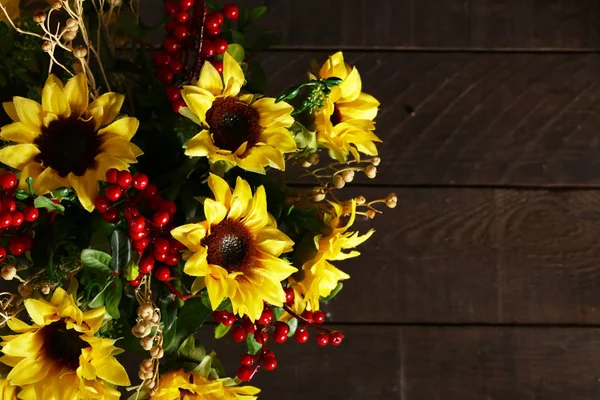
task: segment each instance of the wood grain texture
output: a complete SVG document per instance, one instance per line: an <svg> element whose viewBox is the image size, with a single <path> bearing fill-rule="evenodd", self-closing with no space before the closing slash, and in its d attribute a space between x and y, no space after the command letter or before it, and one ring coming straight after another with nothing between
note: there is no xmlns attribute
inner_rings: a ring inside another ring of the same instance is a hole
<svg viewBox="0 0 600 400"><path fill-rule="evenodd" d="M544 54L418 53L347 53L347 60L358 67L363 79L363 90L376 96L382 104L377 123L377 133L385 142L380 148L383 160L376 184L441 185L480 185L583 186L600 184L600 142L598 132L600 124L600 87L596 78L600 67L600 55ZM313 58L324 60L329 52L272 52L265 55L264 66L271 79L270 93L276 93L302 80ZM416 116L410 116L405 109L406 104L415 110ZM364 176L358 176L359 182L368 182Z"/></svg>
<svg viewBox="0 0 600 400"><path fill-rule="evenodd" d="M334 322L458 323L527 324L600 324L600 232L598 228L600 217L600 194L594 191L571 191L409 188L396 190L399 199L397 208L372 221L359 220L354 227L363 233L374 226L376 233L368 242L360 247L361 257L334 264L351 275L340 295L327 305L326 309ZM356 188L351 194L363 194L372 199L385 197L390 190L386 188Z"/></svg>
<svg viewBox="0 0 600 400"><path fill-rule="evenodd" d="M262 26L282 34L284 46L290 48L312 48L411 49L415 48L458 49L597 49L600 45L600 30L597 22L600 17L600 3L593 1L550 0L542 2L531 0L445 0L364 0L352 1L344 0L264 1L254 0L251 4L266 3L271 9Z"/></svg>
<svg viewBox="0 0 600 400"><path fill-rule="evenodd" d="M402 374L403 400L584 400L595 399L600 396L599 368L600 329L537 329L485 328L406 328L402 332Z"/></svg>

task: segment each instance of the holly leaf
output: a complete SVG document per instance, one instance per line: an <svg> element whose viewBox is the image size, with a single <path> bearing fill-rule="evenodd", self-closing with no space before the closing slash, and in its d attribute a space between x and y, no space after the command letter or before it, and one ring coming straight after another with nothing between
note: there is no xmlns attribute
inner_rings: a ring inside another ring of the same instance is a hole
<svg viewBox="0 0 600 400"><path fill-rule="evenodd" d="M63 214L65 209L61 204L57 204L47 197L43 196L39 196L35 198L34 202L34 206L37 208L43 208Z"/></svg>
<svg viewBox="0 0 600 400"><path fill-rule="evenodd" d="M96 250L92 249L84 249L81 253L80 257L84 268L94 272L97 272L103 274L112 274L113 271L110 267L112 257L108 254L101 251Z"/></svg>
<svg viewBox="0 0 600 400"><path fill-rule="evenodd" d="M254 335L250 334L252 335L248 335L246 341L248 349L248 354L254 355L258 353L262 347L262 345L257 342L254 338Z"/></svg>
<svg viewBox="0 0 600 400"><path fill-rule="evenodd" d="M245 55L245 53L244 49L242 45L237 43L230 43L228 47L227 51L238 63L242 63L244 59Z"/></svg>
<svg viewBox="0 0 600 400"><path fill-rule="evenodd" d="M222 338L230 331L231 327L232 326L227 326L221 323L215 327L215 339L220 339Z"/></svg>
<svg viewBox="0 0 600 400"><path fill-rule="evenodd" d="M250 14L248 18L249 23L254 21L260 18L267 12L268 8L267 6L262 5L257 7L250 13Z"/></svg>
<svg viewBox="0 0 600 400"><path fill-rule="evenodd" d="M289 128L292 133L297 145L299 149L303 150L307 150L310 152L316 152L317 148L317 143L316 132L312 131L308 129L303 125L296 120L293 125Z"/></svg>
<svg viewBox="0 0 600 400"><path fill-rule="evenodd" d="M196 345L194 335L191 335L181 344L178 350L178 357L186 360L190 360L199 363L203 360L206 355L205 349L200 345Z"/></svg>
<svg viewBox="0 0 600 400"><path fill-rule="evenodd" d="M298 327L298 320L295 318L291 318L287 323L290 328L288 335L288 337L293 337Z"/></svg>
<svg viewBox="0 0 600 400"><path fill-rule="evenodd" d="M212 310L204 305L201 298L194 298L186 301L183 307L181 307L177 321L177 331L185 336L194 334L204 323L212 313Z"/></svg>
<svg viewBox="0 0 600 400"><path fill-rule="evenodd" d="M111 248L112 258L110 264L113 272L118 272L128 264L131 258L131 243L128 237L120 230L115 230L111 237Z"/></svg>
<svg viewBox="0 0 600 400"><path fill-rule="evenodd" d="M120 314L119 305L122 297L123 291L123 285L121 279L116 278L109 286L106 291L105 300L105 305L106 309L110 316L116 319L120 319Z"/></svg>

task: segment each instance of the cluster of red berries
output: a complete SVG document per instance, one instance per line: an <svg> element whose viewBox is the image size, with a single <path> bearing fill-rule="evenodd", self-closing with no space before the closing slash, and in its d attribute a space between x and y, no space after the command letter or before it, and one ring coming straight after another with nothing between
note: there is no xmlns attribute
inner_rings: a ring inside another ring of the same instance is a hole
<svg viewBox="0 0 600 400"><path fill-rule="evenodd" d="M39 210L32 205L26 205L16 201L15 192L18 182L17 176L11 172L4 172L0 174L0 187L2 191L0 194L0 235L8 237L8 251L15 256L19 256L26 252L31 250L33 243L33 238L25 232L30 224L36 221L39 216ZM7 250L0 246L0 262L5 261L7 254Z"/></svg>
<svg viewBox="0 0 600 400"><path fill-rule="evenodd" d="M192 75L197 73L201 61L209 59L221 74L223 70L223 62L214 58L227 51L229 45L226 39L221 36L222 26L226 18L237 21L239 14L239 9L234 3L226 4L220 11L208 12L203 0L184 0L174 1L165 2L165 10L170 19L165 25L165 29L168 35L164 41L162 50L154 54L154 63L158 70L157 78L167 86L166 94L175 112L186 105L182 99L179 87L174 83L178 75L189 81L197 77ZM195 67L190 71L191 62ZM190 59L193 53L195 58ZM199 5L194 3L203 2Z"/></svg>
<svg viewBox="0 0 600 400"><path fill-rule="evenodd" d="M146 175L139 173L133 175L129 172L111 169L107 171L106 179L109 184L101 195L96 198L95 206L107 222L114 223L123 218L127 221L128 232L133 247L141 256L138 266L139 274L137 278L129 282L131 286L135 287L139 286L142 276L153 271L156 278L161 281L168 281L172 275L169 267L177 265L180 260L180 251L186 249L183 245L171 237L169 232L173 226L172 220L178 209L173 201L163 199L156 186L150 183Z"/></svg>

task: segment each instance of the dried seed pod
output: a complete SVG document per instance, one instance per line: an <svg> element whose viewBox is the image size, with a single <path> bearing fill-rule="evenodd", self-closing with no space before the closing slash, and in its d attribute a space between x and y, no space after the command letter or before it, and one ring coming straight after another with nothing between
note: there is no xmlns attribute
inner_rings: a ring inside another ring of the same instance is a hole
<svg viewBox="0 0 600 400"><path fill-rule="evenodd" d="M324 193L320 192L316 193L313 193L312 200L316 202L320 202L324 200L326 197L326 195Z"/></svg>
<svg viewBox="0 0 600 400"><path fill-rule="evenodd" d="M355 198L355 201L358 206L364 205L366 203L366 199L363 195L359 195L359 196Z"/></svg>
<svg viewBox="0 0 600 400"><path fill-rule="evenodd" d="M73 49L73 54L76 58L81 59L87 57L88 51L85 47L81 46L77 46L77 47Z"/></svg>
<svg viewBox="0 0 600 400"><path fill-rule="evenodd" d="M320 162L320 159L318 153L314 153L309 156L308 160L311 164L316 165Z"/></svg>
<svg viewBox="0 0 600 400"><path fill-rule="evenodd" d="M332 177L332 183L334 187L338 189L342 189L345 186L346 182L340 174L337 174Z"/></svg>
<svg viewBox="0 0 600 400"><path fill-rule="evenodd" d="M154 367L154 361L151 359L145 359L141 364L142 368L146 369L147 370L152 370Z"/></svg>
<svg viewBox="0 0 600 400"><path fill-rule="evenodd" d="M18 287L18 291L22 298L23 297L25 299L29 298L32 296L33 292L33 288L29 285L25 283L21 283Z"/></svg>
<svg viewBox="0 0 600 400"><path fill-rule="evenodd" d="M376 211L372 209L371 209L366 212L368 218L370 219L374 219L376 215Z"/></svg>
<svg viewBox="0 0 600 400"><path fill-rule="evenodd" d="M150 380L145 383L145 386L150 389L154 389L154 388L156 384L157 383L153 380Z"/></svg>
<svg viewBox="0 0 600 400"><path fill-rule="evenodd" d="M152 348L150 351L151 356L154 358L160 359L164 356L164 352L161 346L157 345L153 347Z"/></svg>
<svg viewBox="0 0 600 400"><path fill-rule="evenodd" d="M154 324L158 324L160 321L160 317L158 313L153 313L150 319L150 321Z"/></svg>
<svg viewBox="0 0 600 400"><path fill-rule="evenodd" d="M62 37L62 39L66 42L70 42L74 40L77 36L77 33L72 31L67 31Z"/></svg>
<svg viewBox="0 0 600 400"><path fill-rule="evenodd" d="M377 169L374 165L370 165L365 169L365 173L368 178L372 179L376 177L377 173Z"/></svg>
<svg viewBox="0 0 600 400"><path fill-rule="evenodd" d="M72 18L68 18L66 22L66 27L70 29L76 26L78 27L78 22L74 19Z"/></svg>
<svg viewBox="0 0 600 400"><path fill-rule="evenodd" d="M47 17L47 13L42 10L38 10L34 13L33 20L38 24L42 24L46 21Z"/></svg>
<svg viewBox="0 0 600 400"><path fill-rule="evenodd" d="M132 334L138 338L142 338L148 336L150 333L151 329L150 325L147 322L143 321L139 321L132 329Z"/></svg>
<svg viewBox="0 0 600 400"><path fill-rule="evenodd" d="M50 6L55 10L60 10L62 7L62 3L59 1L57 1L55 2Z"/></svg>
<svg viewBox="0 0 600 400"><path fill-rule="evenodd" d="M149 337L142 338L140 342L143 349L147 351L150 351L154 345L154 339L155 338L147 336Z"/></svg>
<svg viewBox="0 0 600 400"><path fill-rule="evenodd" d="M381 160L381 158L379 157L373 157L370 161L373 166L378 166L380 164Z"/></svg>
<svg viewBox="0 0 600 400"><path fill-rule="evenodd" d="M301 166L304 168L310 168L312 165L312 163L306 159L301 162Z"/></svg>
<svg viewBox="0 0 600 400"><path fill-rule="evenodd" d="M139 306L138 311L138 315L139 317L147 320L151 318L151 317L154 313L154 309L150 303L144 303Z"/></svg>
<svg viewBox="0 0 600 400"><path fill-rule="evenodd" d="M396 194L392 193L390 193L386 198L385 203L386 201L386 205L390 208L395 208L397 205L397 198Z"/></svg>
<svg viewBox="0 0 600 400"><path fill-rule="evenodd" d="M341 175L345 182L348 183L352 182L355 176L355 174L354 170L344 170Z"/></svg>
<svg viewBox="0 0 600 400"><path fill-rule="evenodd" d="M7 265L2 268L1 273L3 279L6 280L10 280L14 279L17 274L17 271L15 266L11 265Z"/></svg>
<svg viewBox="0 0 600 400"><path fill-rule="evenodd" d="M51 286L46 282L43 282L40 287L40 291L45 295L47 295L49 294L51 290Z"/></svg>
<svg viewBox="0 0 600 400"><path fill-rule="evenodd" d="M41 47L44 52L48 52L52 51L52 43L48 41L44 41L41 46Z"/></svg>

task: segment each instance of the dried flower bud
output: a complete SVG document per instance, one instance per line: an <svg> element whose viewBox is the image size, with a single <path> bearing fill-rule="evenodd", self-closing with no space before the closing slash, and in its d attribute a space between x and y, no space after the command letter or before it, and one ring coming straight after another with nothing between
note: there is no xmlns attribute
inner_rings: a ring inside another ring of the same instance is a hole
<svg viewBox="0 0 600 400"><path fill-rule="evenodd" d="M154 339L155 338L147 336L149 337L142 338L140 342L141 345L144 350L149 351L151 350L154 345Z"/></svg>
<svg viewBox="0 0 600 400"><path fill-rule="evenodd" d="M366 214L369 219L374 219L376 215L376 211L372 209L369 209Z"/></svg>
<svg viewBox="0 0 600 400"><path fill-rule="evenodd" d="M390 208L395 208L397 205L397 198L396 194L392 193L390 193L386 198L386 205Z"/></svg>
<svg viewBox="0 0 600 400"><path fill-rule="evenodd" d="M318 153L314 153L309 156L308 160L311 164L316 165L320 162L320 159Z"/></svg>
<svg viewBox="0 0 600 400"><path fill-rule="evenodd" d="M86 57L88 53L88 51L85 47L81 46L79 46L73 49L73 54L76 58L81 59Z"/></svg>
<svg viewBox="0 0 600 400"><path fill-rule="evenodd" d="M74 25L73 27L67 28L68 31L76 33L79 31L79 25Z"/></svg>
<svg viewBox="0 0 600 400"><path fill-rule="evenodd" d="M11 265L5 265L1 270L1 274L3 279L6 280L10 280L14 279L17 274L17 271L15 266Z"/></svg>
<svg viewBox="0 0 600 400"><path fill-rule="evenodd" d="M153 313L150 319L150 321L154 324L158 324L160 320L160 317L158 313Z"/></svg>
<svg viewBox="0 0 600 400"><path fill-rule="evenodd" d="M73 41L76 37L77 36L77 32L69 31L67 31L62 37L65 42L69 42Z"/></svg>
<svg viewBox="0 0 600 400"><path fill-rule="evenodd" d="M138 371L138 376L140 379L141 380L145 380L145 377L147 373L145 370L141 370L141 368L139 372Z"/></svg>
<svg viewBox="0 0 600 400"><path fill-rule="evenodd" d="M151 304L148 303L144 303L139 306L138 311L138 315L139 317L147 320L151 318L151 317L154 313L154 310Z"/></svg>
<svg viewBox="0 0 600 400"><path fill-rule="evenodd" d="M157 345L153 347L152 348L150 351L151 356L154 358L160 359L164 356L164 352L161 346Z"/></svg>
<svg viewBox="0 0 600 400"><path fill-rule="evenodd" d="M376 177L377 173L377 169L374 165L370 165L365 169L365 173L368 178L372 179Z"/></svg>
<svg viewBox="0 0 600 400"><path fill-rule="evenodd" d="M62 7L62 3L59 1L57 1L55 2L50 6L55 10L60 10Z"/></svg>
<svg viewBox="0 0 600 400"><path fill-rule="evenodd" d="M342 178L343 178L345 182L349 183L352 182L355 176L355 174L354 170L346 170L342 172Z"/></svg>
<svg viewBox="0 0 600 400"><path fill-rule="evenodd" d="M51 289L50 285L48 283L44 282L45 283L42 283L40 287L40 291L45 295L47 295L50 293Z"/></svg>
<svg viewBox="0 0 600 400"><path fill-rule="evenodd" d="M145 321L141 321L135 325L132 329L132 334L138 338L142 338L148 336L150 333L151 329L150 325L146 322Z"/></svg>
<svg viewBox="0 0 600 400"><path fill-rule="evenodd" d="M312 164L311 162L307 160L303 160L301 163L301 166L304 168L309 168L313 165Z"/></svg>
<svg viewBox="0 0 600 400"><path fill-rule="evenodd" d="M122 5L122 0L109 0L108 3L113 7L118 7Z"/></svg>
<svg viewBox="0 0 600 400"><path fill-rule="evenodd" d="M346 183L342 176L339 174L337 174L332 177L332 183L335 188L340 189L344 187Z"/></svg>
<svg viewBox="0 0 600 400"><path fill-rule="evenodd" d="M46 21L47 17L47 14L42 10L38 10L34 13L33 20L38 24L42 24Z"/></svg>
<svg viewBox="0 0 600 400"><path fill-rule="evenodd" d="M355 200L357 205L360 206L365 204L366 202L366 198L362 195L361 195L355 198Z"/></svg>
<svg viewBox="0 0 600 400"><path fill-rule="evenodd" d="M155 387L156 383L154 380L150 380L146 382L145 386L150 389L153 389Z"/></svg>
<svg viewBox="0 0 600 400"><path fill-rule="evenodd" d="M72 18L68 18L66 22L66 27L70 29L76 26L78 26L78 22L74 19Z"/></svg>
<svg viewBox="0 0 600 400"><path fill-rule="evenodd" d="M371 160L371 164L375 166L378 166L380 164L381 160L381 158L379 157L373 157Z"/></svg>
<svg viewBox="0 0 600 400"><path fill-rule="evenodd" d="M52 51L52 43L48 41L44 41L41 47L44 52L48 52Z"/></svg>
<svg viewBox="0 0 600 400"><path fill-rule="evenodd" d="M22 297L26 299L31 297L33 293L33 288L29 285L25 283L21 283L18 287L18 291L21 296Z"/></svg>
<svg viewBox="0 0 600 400"><path fill-rule="evenodd" d="M317 193L313 193L313 195L312 200L316 202L320 202L324 200L326 197L325 193L319 192Z"/></svg>
<svg viewBox="0 0 600 400"><path fill-rule="evenodd" d="M141 363L141 367L145 369L146 370L152 370L154 367L154 361L151 359L146 359Z"/></svg>

